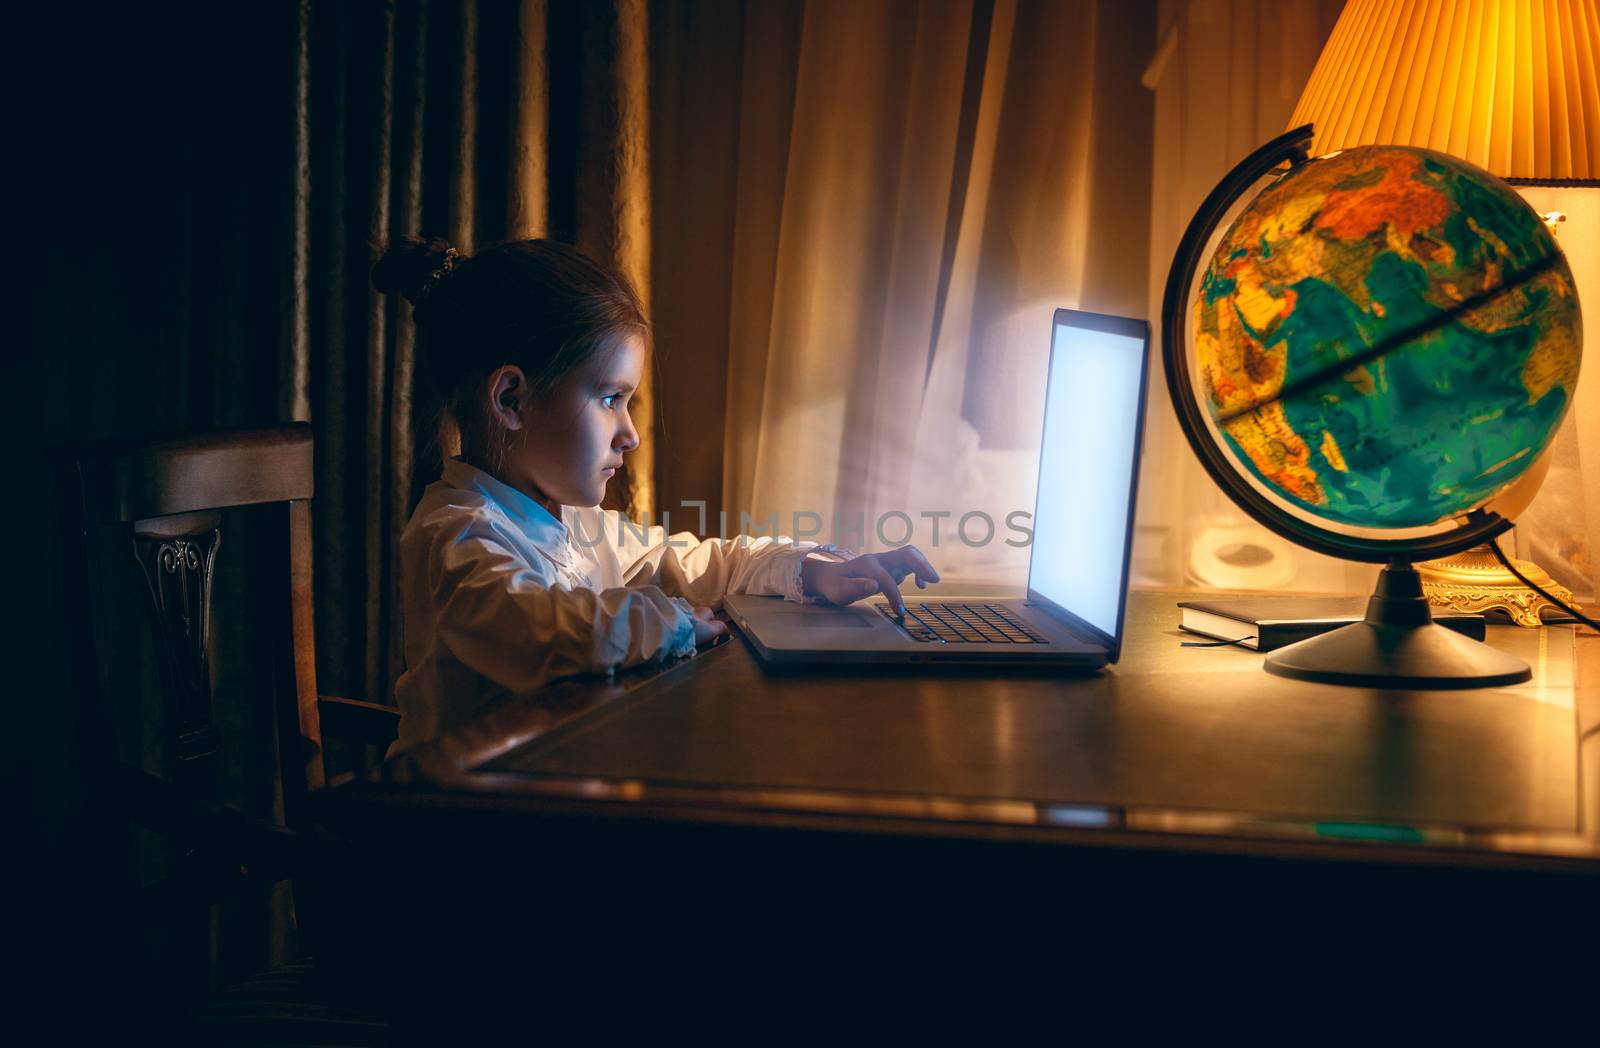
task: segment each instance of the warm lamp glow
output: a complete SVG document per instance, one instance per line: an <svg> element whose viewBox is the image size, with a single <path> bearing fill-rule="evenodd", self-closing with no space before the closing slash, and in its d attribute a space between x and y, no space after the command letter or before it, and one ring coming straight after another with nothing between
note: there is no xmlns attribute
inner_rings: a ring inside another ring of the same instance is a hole
<svg viewBox="0 0 1600 1048"><path fill-rule="evenodd" d="M1594 0L1349 0L1320 56L1288 126L1315 124L1312 156L1368 143L1423 146L1460 157L1508 180L1600 185L1600 4Z"/></svg>

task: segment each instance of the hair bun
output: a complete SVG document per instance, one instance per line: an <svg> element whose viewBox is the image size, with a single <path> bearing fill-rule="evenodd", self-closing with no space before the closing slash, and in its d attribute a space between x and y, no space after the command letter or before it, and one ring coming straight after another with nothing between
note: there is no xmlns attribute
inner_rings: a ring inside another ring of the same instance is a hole
<svg viewBox="0 0 1600 1048"><path fill-rule="evenodd" d="M408 235L391 244L372 269L371 282L376 289L386 294L401 293L414 307L420 304L436 273L449 269L457 254L446 239L436 237L425 240L416 236Z"/></svg>

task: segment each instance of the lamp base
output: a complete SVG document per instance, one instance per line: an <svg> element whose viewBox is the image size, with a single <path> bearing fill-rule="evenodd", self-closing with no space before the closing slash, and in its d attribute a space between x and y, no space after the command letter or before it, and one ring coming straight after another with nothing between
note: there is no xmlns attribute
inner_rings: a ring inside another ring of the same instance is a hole
<svg viewBox="0 0 1600 1048"><path fill-rule="evenodd" d="M1472 688L1501 686L1525 682L1533 676L1527 663L1432 622L1430 609L1417 572L1410 564L1394 563L1383 570L1363 621L1281 648L1265 657L1264 669L1276 675L1302 680L1377 688Z"/></svg>
<svg viewBox="0 0 1600 1048"><path fill-rule="evenodd" d="M1449 557L1417 564L1424 592L1434 606L1465 613L1480 614L1490 611L1503 611L1519 626L1534 628L1542 626L1542 613L1547 607L1561 616L1567 613L1524 584L1503 567L1486 544ZM1550 577L1544 569L1529 561L1513 560L1517 568L1530 580L1569 605L1575 603L1574 594Z"/></svg>

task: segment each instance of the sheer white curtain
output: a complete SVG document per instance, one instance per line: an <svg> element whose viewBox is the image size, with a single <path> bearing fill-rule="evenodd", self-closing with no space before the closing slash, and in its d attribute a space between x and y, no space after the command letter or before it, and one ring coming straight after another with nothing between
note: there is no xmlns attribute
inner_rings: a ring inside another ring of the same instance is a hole
<svg viewBox="0 0 1600 1048"><path fill-rule="evenodd" d="M1562 188L1526 186L1518 190L1542 214L1556 209L1566 216L1558 225L1558 236L1571 267L1584 311L1583 365L1574 402L1550 452L1549 471L1534 500L1518 518L1514 532L1516 556L1533 561L1582 600L1600 603L1600 187Z"/></svg>
<svg viewBox="0 0 1600 1048"><path fill-rule="evenodd" d="M748 518L869 550L916 541L949 580L1020 585L1028 554L1006 517L1032 509L1051 311L1059 305L1149 318L1158 340L1160 301L1175 246L1204 195L1247 153L1282 131L1341 8L1342 0L1082 0L859 4L813 0L746 9L745 53L780 57L746 66L742 85L723 490L730 532ZM1134 584L1370 593L1377 567L1325 558L1281 540L1240 512L1203 473L1177 427L1154 346L1134 555ZM1547 487L1519 530L1518 551L1537 545L1565 552L1540 561L1572 585L1568 552L1584 537L1569 511L1592 484L1558 455Z"/></svg>
<svg viewBox="0 0 1600 1048"><path fill-rule="evenodd" d="M792 100L759 69L747 74L741 127L764 137L789 104L792 117L780 180L771 178L777 150L759 139L742 150L736 225L725 504L761 522L776 514L783 530L811 529L857 548L880 549L910 539L927 550L946 579L1020 584L1027 560L1022 530L1006 526L1009 513L1031 513L1052 310L1060 305L1139 315L1145 303L1150 101L1137 79L1153 40L1153 5L1106 2L866 4L808 3L800 19ZM767 31L754 11L747 39Z"/></svg>
<svg viewBox="0 0 1600 1048"><path fill-rule="evenodd" d="M1157 45L1144 79L1155 95L1154 144L1148 311L1158 318L1170 264L1179 241L1203 198L1247 154L1283 130L1341 8L1343 0L1161 0ZM1276 536L1237 509L1198 465L1170 408L1150 411L1138 528L1138 563L1147 579L1191 586L1298 591L1370 592L1377 568L1313 554Z"/></svg>

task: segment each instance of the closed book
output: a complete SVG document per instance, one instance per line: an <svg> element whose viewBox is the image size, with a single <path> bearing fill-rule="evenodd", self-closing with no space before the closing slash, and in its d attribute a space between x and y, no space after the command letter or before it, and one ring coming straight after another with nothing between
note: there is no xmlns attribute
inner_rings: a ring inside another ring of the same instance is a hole
<svg viewBox="0 0 1600 1048"><path fill-rule="evenodd" d="M1365 617L1368 597L1260 597L1178 602L1182 612L1180 629L1255 650L1266 652L1360 621ZM1486 626L1483 615L1450 612L1434 609L1433 621L1478 641L1485 637Z"/></svg>

